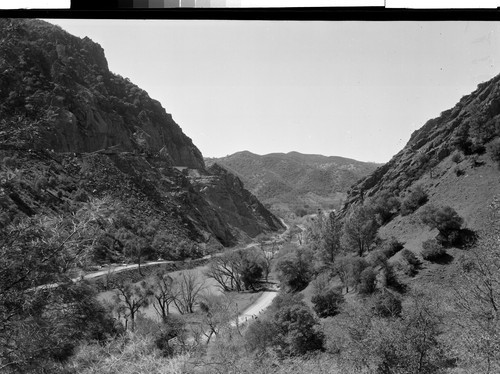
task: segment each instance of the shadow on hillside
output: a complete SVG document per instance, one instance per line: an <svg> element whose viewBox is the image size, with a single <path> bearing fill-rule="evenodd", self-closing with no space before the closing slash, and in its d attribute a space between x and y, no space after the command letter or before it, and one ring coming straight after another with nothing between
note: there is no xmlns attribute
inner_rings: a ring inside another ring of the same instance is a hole
<svg viewBox="0 0 500 374"><path fill-rule="evenodd" d="M451 263L454 259L455 258L451 255L447 253L445 253L437 259L431 262L442 265L447 265Z"/></svg>
<svg viewBox="0 0 500 374"><path fill-rule="evenodd" d="M456 246L461 249L468 249L475 245L477 241L478 237L477 233L471 229L465 228L460 230L459 231L458 239L456 243Z"/></svg>
<svg viewBox="0 0 500 374"><path fill-rule="evenodd" d="M471 248L477 242L478 236L476 232L468 228L457 230L453 230L444 235L440 233L436 238L444 247L454 247L465 250Z"/></svg>

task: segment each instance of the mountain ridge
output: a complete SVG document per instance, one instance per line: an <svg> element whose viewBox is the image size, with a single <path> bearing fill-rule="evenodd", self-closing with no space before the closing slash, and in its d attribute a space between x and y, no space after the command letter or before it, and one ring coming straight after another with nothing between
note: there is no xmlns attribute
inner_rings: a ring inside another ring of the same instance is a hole
<svg viewBox="0 0 500 374"><path fill-rule="evenodd" d="M360 162L356 160L338 156L326 156L315 154L304 154L294 151L286 153L272 153L264 155L259 155L246 150L221 158L204 158L207 165L217 163L241 178L243 182L260 200L284 214L304 209L314 212L317 208L330 209L339 207L349 186L362 176L375 169L376 164Z"/></svg>

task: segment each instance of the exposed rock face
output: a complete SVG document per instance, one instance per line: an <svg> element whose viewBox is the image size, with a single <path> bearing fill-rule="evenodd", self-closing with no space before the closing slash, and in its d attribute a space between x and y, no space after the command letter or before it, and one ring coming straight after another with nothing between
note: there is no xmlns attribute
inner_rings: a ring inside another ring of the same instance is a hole
<svg viewBox="0 0 500 374"><path fill-rule="evenodd" d="M500 131L500 75L487 82L480 84L474 92L464 97L451 109L445 111L437 118L429 120L424 126L414 132L406 146L387 163L376 170L351 188L348 195L348 201L353 202L359 200L362 194L366 197L372 196L378 191L384 189L392 190L398 194L406 190L427 173L439 172L441 163L449 157L453 152L461 152L465 158L477 158L485 153L487 145L499 137Z"/></svg>
<svg viewBox="0 0 500 374"><path fill-rule="evenodd" d="M28 128L26 123L19 123L19 132L37 130L37 136L30 140L23 136L15 141L33 148L50 148L57 152L90 152L111 147L124 151L133 151L155 154L164 148L175 165L202 169L204 165L201 153L157 101L150 98L147 93L126 79L109 71L103 49L88 38L80 39L42 21L30 20L5 20L0 20L1 35L0 52L3 72L0 76L2 115L4 119L15 116L38 119L38 123L30 121L32 128Z"/></svg>
<svg viewBox="0 0 500 374"><path fill-rule="evenodd" d="M207 170L215 177L213 182L205 185L201 184L194 184L202 191L210 205L214 206L218 206L223 217L234 226L239 228L250 237L256 236L261 230L260 226L269 227L275 230L282 228L281 222L263 206L255 196L245 189L241 180L218 165L214 164Z"/></svg>
<svg viewBox="0 0 500 374"><path fill-rule="evenodd" d="M350 188L344 210L367 199L379 196L383 191L402 200L419 184L428 194L430 204L452 206L466 221L468 226L475 229L483 229L487 223L489 206L500 194L500 176L499 169L491 147L500 141L500 75L487 82L481 83L473 93L464 97L452 108L441 113L439 117L430 120L421 128L413 133L407 145L387 163ZM412 233L416 232L414 219L410 216L399 217L381 232L387 231L387 236L398 236L398 230L406 232L404 237L400 237L405 241L412 241Z"/></svg>
<svg viewBox="0 0 500 374"><path fill-rule="evenodd" d="M48 23L36 20L13 20L1 19L0 24L0 192L0 226L26 215L69 215L94 198L103 199L120 208L125 219L123 226L117 225L112 234L134 240L156 256L178 258L203 255L206 246L233 246L242 238L282 228L280 221L265 209L242 185L237 178L216 168L207 172L201 153L157 101L126 79L109 72L103 49L88 38L79 39Z"/></svg>

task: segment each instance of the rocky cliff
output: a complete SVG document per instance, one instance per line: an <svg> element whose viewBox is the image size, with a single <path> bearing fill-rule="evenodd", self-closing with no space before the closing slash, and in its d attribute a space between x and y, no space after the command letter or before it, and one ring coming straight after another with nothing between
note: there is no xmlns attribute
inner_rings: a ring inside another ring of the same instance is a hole
<svg viewBox="0 0 500 374"><path fill-rule="evenodd" d="M397 195L403 195L417 183L422 182L437 181L449 171L457 177L456 182L458 186L464 178L458 178L472 168L491 166L495 165L494 157L488 149L494 146L500 135L500 75L487 82L480 84L474 92L465 96L452 108L441 113L439 117L430 120L412 134L410 139L406 146L387 163L383 165L351 187L348 194L348 205L364 198L373 196L383 190L388 190Z"/></svg>
<svg viewBox="0 0 500 374"><path fill-rule="evenodd" d="M38 149L47 148L59 152L89 152L112 147L117 150L151 154L160 154L169 159L175 165L202 169L204 165L201 153L157 101L150 98L147 93L128 80L109 71L103 49L88 38L80 39L65 32L56 26L38 20L14 20L2 19L0 25L2 38L0 42L1 70L0 77L1 126L0 139L3 143ZM16 135L13 139L13 126L16 126Z"/></svg>
<svg viewBox="0 0 500 374"><path fill-rule="evenodd" d="M101 252L114 253L111 257L116 260L139 248L151 258L161 257L175 259L201 256L221 245L230 247L242 239L282 228L280 221L265 209L243 186L239 179L216 168L206 169L201 153L157 101L150 98L147 93L126 79L109 71L103 49L88 38L81 39L68 34L60 28L39 20L15 20L1 19L0 24L0 154L1 165L0 208L0 227L27 216L54 217L71 217L88 206L106 204L116 211L110 227L104 236L98 239ZM95 258L106 260L98 253Z"/></svg>

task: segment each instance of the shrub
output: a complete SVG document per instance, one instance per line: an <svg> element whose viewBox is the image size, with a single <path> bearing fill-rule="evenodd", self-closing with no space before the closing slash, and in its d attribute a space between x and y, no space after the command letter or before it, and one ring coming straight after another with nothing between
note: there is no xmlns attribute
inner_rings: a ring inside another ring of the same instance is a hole
<svg viewBox="0 0 500 374"><path fill-rule="evenodd" d="M387 261L387 257L385 253L381 250L376 250L378 251L373 251L367 256L367 260L370 264L370 265L374 267L381 266Z"/></svg>
<svg viewBox="0 0 500 374"><path fill-rule="evenodd" d="M404 244L400 242L396 239L393 237L389 238L384 244L382 248L382 251L387 258L389 258L393 256L404 248Z"/></svg>
<svg viewBox="0 0 500 374"><path fill-rule="evenodd" d="M411 276L415 275L420 265L420 262L413 252L407 249L405 249L401 251L402 262L400 263L400 267L401 269L406 275Z"/></svg>
<svg viewBox="0 0 500 374"><path fill-rule="evenodd" d="M392 194L388 191L384 191L376 195L378 196L370 202L370 204L372 209L375 214L376 219L379 225L383 225L389 222L398 212L400 208L401 204L398 198Z"/></svg>
<svg viewBox="0 0 500 374"><path fill-rule="evenodd" d="M421 206L425 204L428 200L428 195L421 186L417 186L403 201L401 205L401 215L405 216L411 214Z"/></svg>
<svg viewBox="0 0 500 374"><path fill-rule="evenodd" d="M418 266L420 263L418 259L415 254L411 251L407 249L404 249L401 253L402 258L407 262L412 265Z"/></svg>
<svg viewBox="0 0 500 374"><path fill-rule="evenodd" d="M421 253L423 258L426 260L430 261L434 261L439 259L445 255L446 254L446 250L444 248L437 240L433 239L425 240L422 244L423 249Z"/></svg>
<svg viewBox="0 0 500 374"><path fill-rule="evenodd" d="M380 278L381 284L381 289L386 287L402 293L406 291L406 285L399 280L394 270L394 266L386 261L382 264L380 272L381 276Z"/></svg>
<svg viewBox="0 0 500 374"><path fill-rule="evenodd" d="M360 278L360 282L358 288L358 292L361 294L371 294L375 291L376 287L376 278L377 274L373 268L372 267L368 267L361 272Z"/></svg>
<svg viewBox="0 0 500 374"><path fill-rule="evenodd" d="M462 161L462 153L460 152L456 152L452 155L451 159L453 162L458 164L459 163Z"/></svg>
<svg viewBox="0 0 500 374"><path fill-rule="evenodd" d="M497 162L499 169L500 167L500 140L497 140L489 145L488 148L488 152L490 156L493 161Z"/></svg>
<svg viewBox="0 0 500 374"><path fill-rule="evenodd" d="M302 355L312 351L323 350L324 342L324 334L318 330L319 323L308 306L299 299L293 296L284 295L284 296L279 295L273 302L269 311L272 314L267 318L259 319L250 324L245 335L245 339L248 348L252 351L257 351L264 352L268 348L274 348L276 352L281 356L291 356Z"/></svg>
<svg viewBox="0 0 500 374"><path fill-rule="evenodd" d="M387 318L400 316L402 309L402 303L400 298L396 296L391 292L386 291L376 295L374 299L373 309L375 314L381 317Z"/></svg>
<svg viewBox="0 0 500 374"><path fill-rule="evenodd" d="M463 220L454 209L449 206L437 207L432 205L428 205L422 212L420 217L423 223L427 225L433 229L436 228L441 232L452 230L459 230L463 224Z"/></svg>
<svg viewBox="0 0 500 374"><path fill-rule="evenodd" d="M457 177L461 176L465 174L465 171L461 168L457 166L453 168L453 170L455 174Z"/></svg>
<svg viewBox="0 0 500 374"><path fill-rule="evenodd" d="M312 297L310 301L314 304L313 309L319 317L323 318L335 315L339 313L340 309L340 305L344 302L344 298L342 294L339 290L333 289L329 289Z"/></svg>

